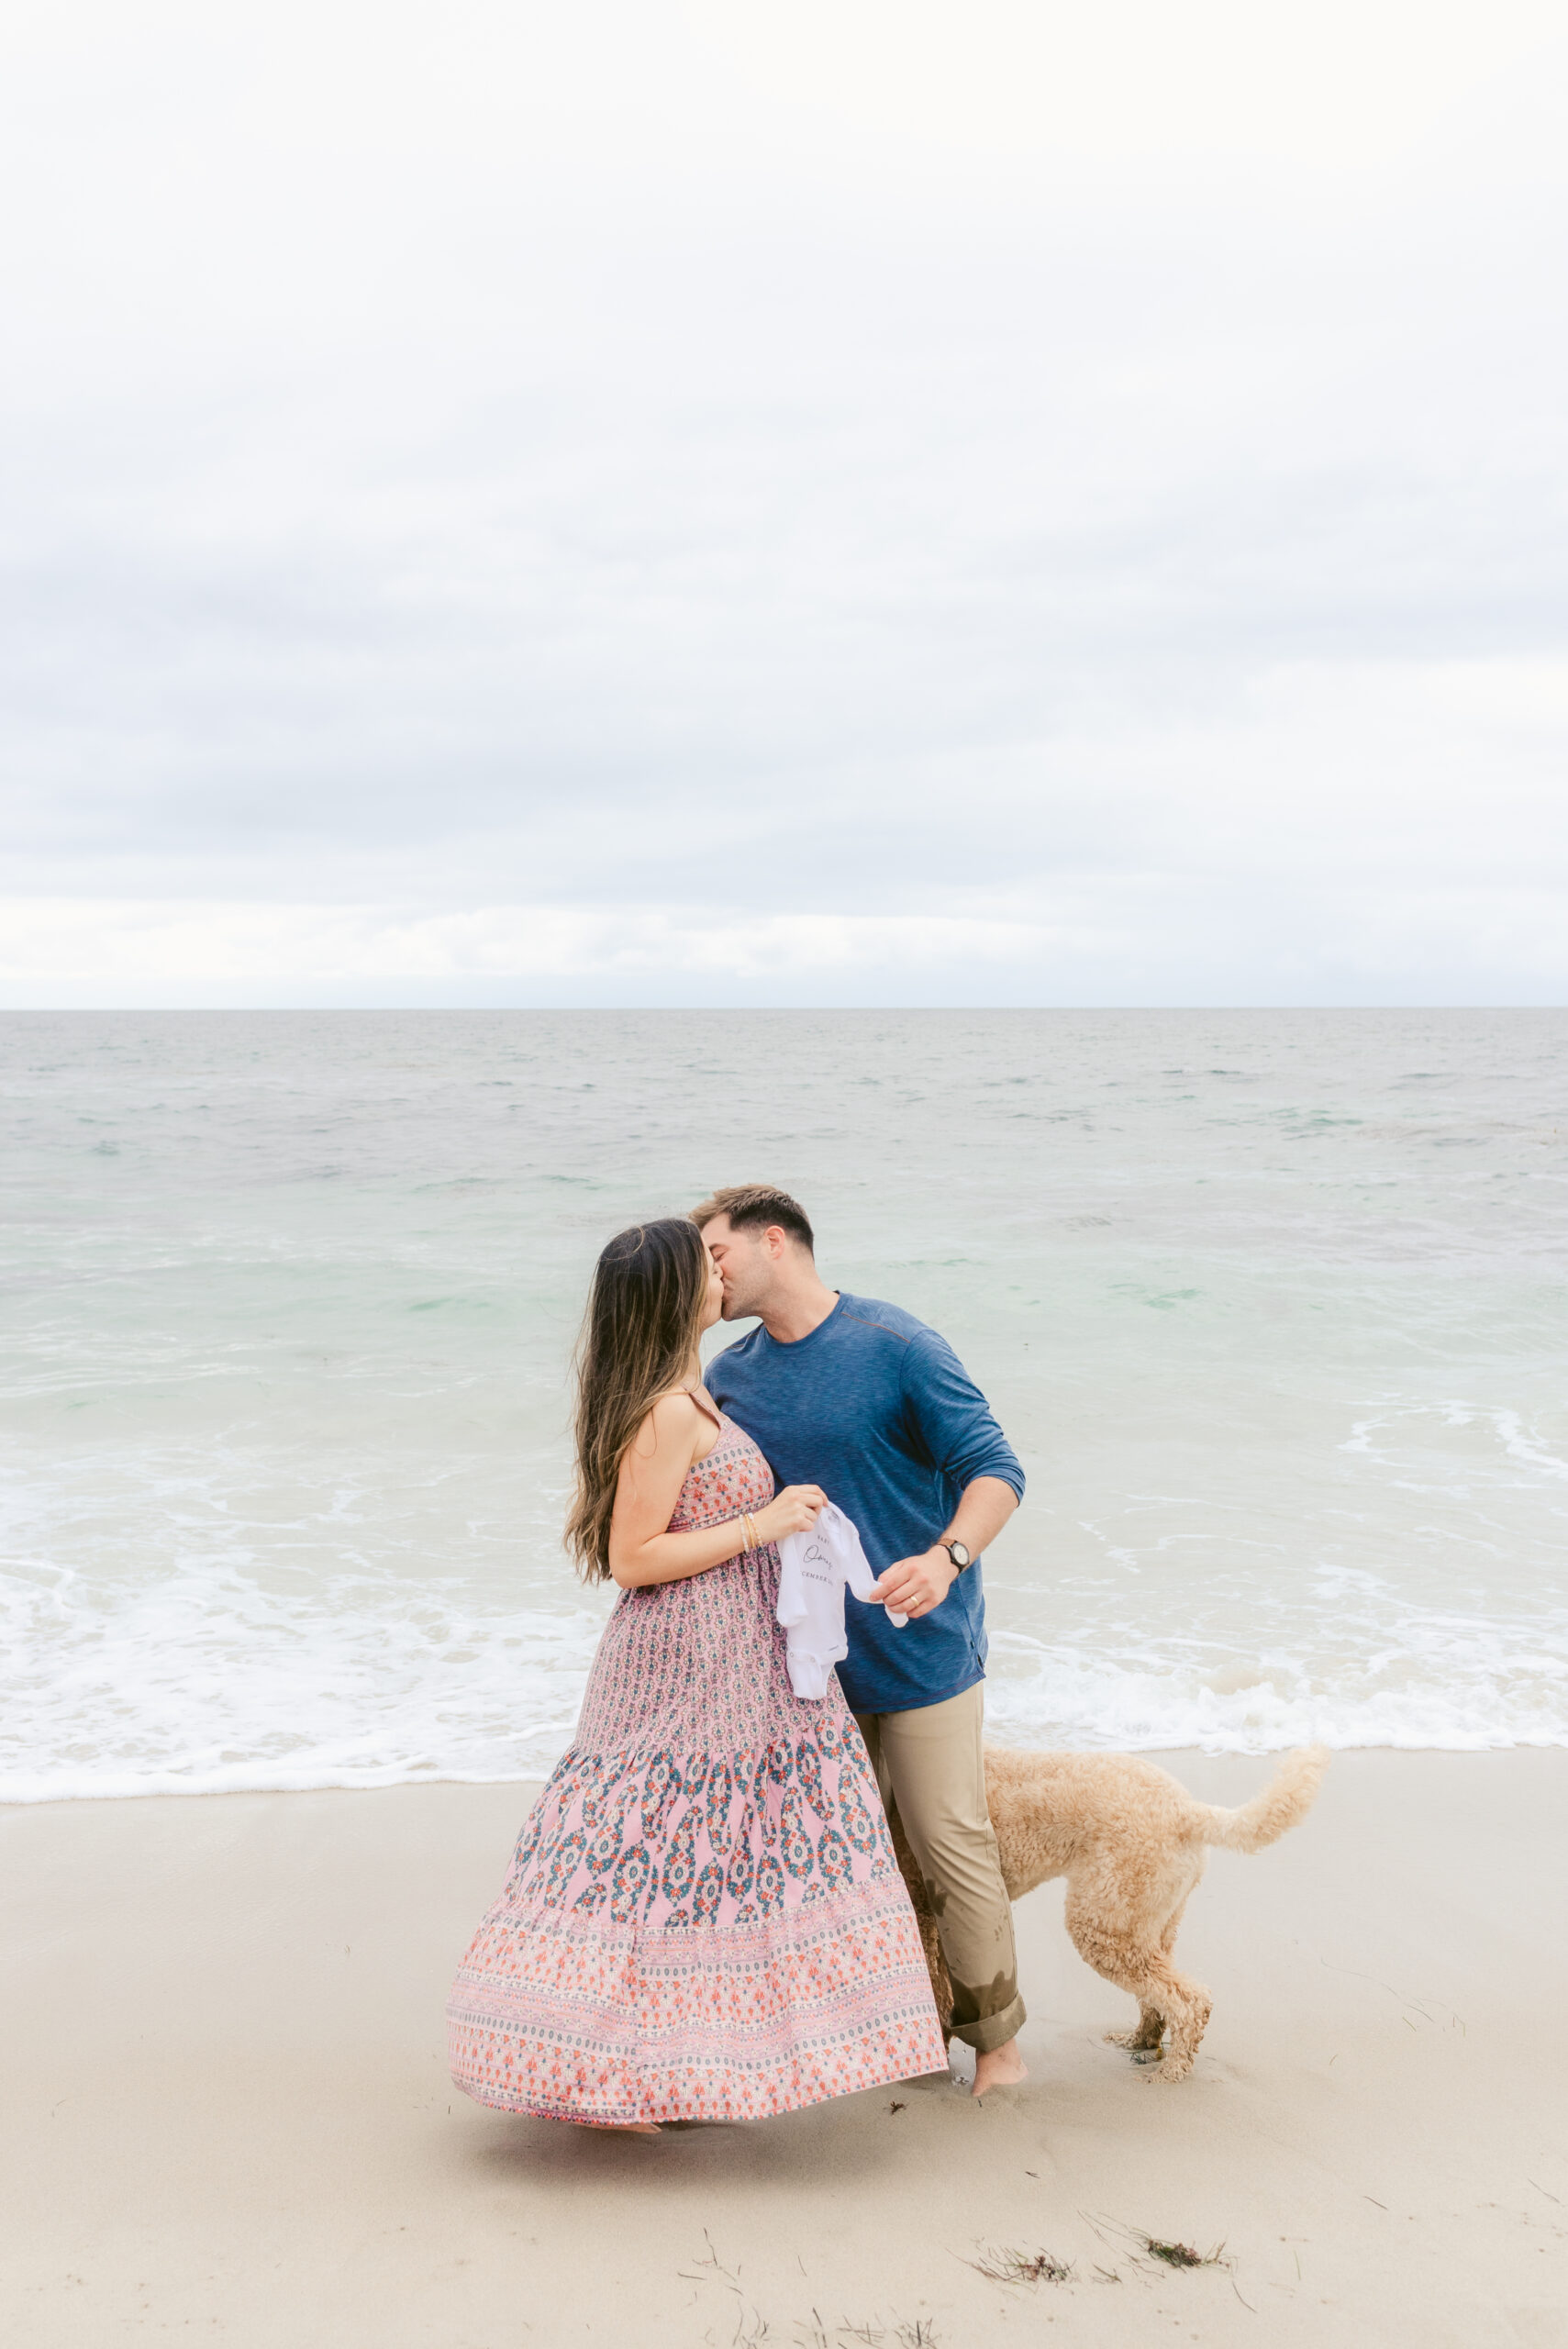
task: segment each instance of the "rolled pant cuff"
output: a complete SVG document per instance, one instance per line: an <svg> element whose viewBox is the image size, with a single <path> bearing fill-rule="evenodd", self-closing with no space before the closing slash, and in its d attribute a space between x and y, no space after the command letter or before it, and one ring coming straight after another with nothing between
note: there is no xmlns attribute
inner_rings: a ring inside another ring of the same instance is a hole
<svg viewBox="0 0 1568 2349"><path fill-rule="evenodd" d="M1026 2009L1020 1994L1003 2009L974 2022L953 2027L952 2036L970 2045L977 2054L991 2052L1015 2037L1026 2020Z"/></svg>

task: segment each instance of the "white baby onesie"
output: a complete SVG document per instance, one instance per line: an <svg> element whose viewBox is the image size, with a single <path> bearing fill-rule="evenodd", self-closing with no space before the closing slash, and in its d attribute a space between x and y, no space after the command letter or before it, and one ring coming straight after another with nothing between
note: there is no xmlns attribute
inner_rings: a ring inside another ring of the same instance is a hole
<svg viewBox="0 0 1568 2349"><path fill-rule="evenodd" d="M844 1630L844 1586L846 1580L859 1600L868 1599L877 1578L866 1560L856 1526L835 1504L826 1504L809 1531L786 1534L779 1542L781 1567L776 1619L787 1633L787 1661L793 1689L797 1698L825 1698L831 1667L849 1654ZM909 1619L889 1607L884 1609L895 1627L902 1628Z"/></svg>

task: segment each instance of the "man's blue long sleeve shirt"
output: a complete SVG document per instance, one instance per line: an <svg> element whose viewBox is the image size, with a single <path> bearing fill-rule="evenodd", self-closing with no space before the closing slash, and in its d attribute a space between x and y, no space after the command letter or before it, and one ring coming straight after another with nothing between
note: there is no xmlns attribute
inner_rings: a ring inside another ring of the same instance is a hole
<svg viewBox="0 0 1568 2349"><path fill-rule="evenodd" d="M779 1485L816 1483L854 1520L873 1571L929 1548L949 1525L963 1489L978 1476L997 1477L1022 1497L1024 1474L983 1396L940 1335L896 1307L844 1294L817 1330L792 1344L773 1340L761 1325L716 1356L705 1374L712 1397L758 1442ZM847 1659L837 1668L851 1708L859 1712L899 1711L931 1705L958 1695L984 1677L987 1649L981 1562L976 1557L934 1611L896 1629L881 1608L846 1598Z"/></svg>

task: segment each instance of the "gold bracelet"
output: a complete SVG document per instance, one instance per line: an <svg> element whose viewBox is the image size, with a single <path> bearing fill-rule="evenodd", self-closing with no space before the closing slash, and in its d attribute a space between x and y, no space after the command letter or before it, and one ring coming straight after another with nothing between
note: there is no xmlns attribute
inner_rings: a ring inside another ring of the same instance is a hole
<svg viewBox="0 0 1568 2349"><path fill-rule="evenodd" d="M754 1553L759 1547L755 1525L751 1514L743 1509L740 1513L740 1520L747 1553Z"/></svg>

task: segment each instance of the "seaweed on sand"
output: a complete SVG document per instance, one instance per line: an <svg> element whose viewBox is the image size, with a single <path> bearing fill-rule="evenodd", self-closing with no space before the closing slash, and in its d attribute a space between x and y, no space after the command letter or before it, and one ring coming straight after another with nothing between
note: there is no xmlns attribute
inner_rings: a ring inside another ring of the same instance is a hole
<svg viewBox="0 0 1568 2349"><path fill-rule="evenodd" d="M1144 2248L1149 2255L1173 2267L1190 2268L1220 2264L1223 2245L1218 2246L1207 2256L1185 2244L1146 2237Z"/></svg>
<svg viewBox="0 0 1568 2349"><path fill-rule="evenodd" d="M1070 2281L1073 2273L1073 2263L1064 2262L1044 2250L1030 2254L1015 2247L983 2247L981 2258L966 2263L988 2279L1008 2284Z"/></svg>

